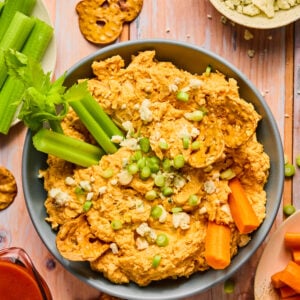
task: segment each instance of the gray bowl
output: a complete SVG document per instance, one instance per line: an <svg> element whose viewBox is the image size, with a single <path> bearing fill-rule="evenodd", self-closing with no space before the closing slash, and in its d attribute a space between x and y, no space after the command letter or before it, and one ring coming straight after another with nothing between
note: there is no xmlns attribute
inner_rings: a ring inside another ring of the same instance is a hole
<svg viewBox="0 0 300 300"><path fill-rule="evenodd" d="M152 49L156 50L158 59L171 61L178 67L194 73L202 73L209 64L228 76L236 79L240 87L240 93L243 98L252 103L263 118L260 122L257 131L258 139L264 146L266 153L271 157L271 166L269 179L265 188L267 193L266 218L262 225L253 235L252 239L248 245L240 250L238 254L233 258L230 266L224 270L212 270L192 275L189 279L165 280L151 284L146 287L139 287L135 284L119 285L113 284L98 273L92 271L87 263L72 262L65 259L60 255L55 246L55 233L45 221L46 213L44 206L44 200L46 196L42 180L38 178L38 170L46 167L46 156L35 150L32 144L32 133L28 131L25 141L22 168L23 187L28 210L33 223L39 235L49 250L66 269L86 283L106 293L117 297L129 299L178 299L203 292L233 275L244 263L248 261L262 243L269 231L277 214L282 195L284 176L284 159L280 135L273 116L267 104L259 92L247 78L236 68L222 58L202 48L181 42L155 39L157 40L144 40L125 42L106 47L84 58L67 71L66 86L70 86L79 78L92 77L91 64L94 60L104 59L119 53L128 63L131 59L131 55L140 51Z"/></svg>

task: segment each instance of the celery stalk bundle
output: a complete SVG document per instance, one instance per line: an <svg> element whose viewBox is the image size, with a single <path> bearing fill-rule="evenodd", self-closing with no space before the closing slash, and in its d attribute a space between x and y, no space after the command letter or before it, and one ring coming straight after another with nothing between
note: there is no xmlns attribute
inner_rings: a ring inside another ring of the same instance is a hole
<svg viewBox="0 0 300 300"><path fill-rule="evenodd" d="M38 61L41 61L52 38L53 34L53 29L51 26L40 20L29 16L33 9L36 2L36 0L7 0L4 4L4 6L0 16L0 132L6 134L8 133L10 127L20 103L21 103L21 97L25 88L22 82L9 77L8 74L4 56L4 51L11 49L20 51Z"/></svg>
<svg viewBox="0 0 300 300"><path fill-rule="evenodd" d="M116 135L124 136L123 134L88 91L87 81L82 81L67 89L63 85L65 74L52 83L49 72L45 74L40 64L35 60L21 53L14 50L7 50L5 53L5 61L9 71L9 76L22 83L24 87L24 92L22 95L22 105L19 117L25 124L28 127L36 133L33 138L35 148L39 151L54 155L63 159L84 167L96 164L104 153L113 153L117 151L116 145L111 140L111 136ZM80 119L100 146L91 145L83 141L64 135L61 123L68 111L69 104L78 115ZM44 129L45 125L51 129ZM56 107L60 107L59 112Z"/></svg>
<svg viewBox="0 0 300 300"><path fill-rule="evenodd" d="M39 19L28 16L34 7L36 0L6 0L0 16L0 133L7 134L19 107L20 109L18 116L35 134L32 141L37 150L56 156L84 167L96 164L104 153L114 153L117 149L116 145L110 141L113 135L124 135L106 114L88 91L87 82L76 84L67 90L63 85L65 75L51 83L50 73L45 74L40 63L48 46L53 34L53 28ZM99 147L64 135L61 122L68 110L70 104L83 123L98 143ZM45 130L45 124L51 128Z"/></svg>
<svg viewBox="0 0 300 300"><path fill-rule="evenodd" d="M14 16L17 11L26 15L30 15L33 10L33 9L36 4L36 0L7 0L1 5L3 5L1 13L0 24L0 40L2 39Z"/></svg>

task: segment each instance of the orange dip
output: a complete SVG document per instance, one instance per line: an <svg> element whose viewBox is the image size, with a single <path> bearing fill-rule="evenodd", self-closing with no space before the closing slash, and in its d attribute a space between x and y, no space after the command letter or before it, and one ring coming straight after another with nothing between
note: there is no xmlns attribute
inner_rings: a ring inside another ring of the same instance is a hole
<svg viewBox="0 0 300 300"><path fill-rule="evenodd" d="M4 261L0 261L0 299L11 300L42 300L43 298L38 286L35 280L25 268L21 266L8 262Z"/></svg>

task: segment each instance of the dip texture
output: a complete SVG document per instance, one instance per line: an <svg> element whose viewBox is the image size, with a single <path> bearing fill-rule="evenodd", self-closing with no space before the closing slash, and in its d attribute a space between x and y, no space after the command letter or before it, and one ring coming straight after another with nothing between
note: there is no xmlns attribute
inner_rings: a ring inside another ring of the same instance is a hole
<svg viewBox="0 0 300 300"><path fill-rule="evenodd" d="M268 177L270 165L269 158L256 138L256 130L260 117L251 104L240 98L236 80L227 77L217 71L212 73L209 68L202 74L193 74L179 69L170 62L155 61L155 51L144 51L133 57L128 67L120 56L114 56L103 61L95 61L92 66L95 77L89 80L89 89L98 102L124 132L124 136L113 136L111 140L119 146L117 153L103 156L98 165L82 168L52 156L48 156L48 169L40 171L48 194L45 204L48 215L47 220L57 232L56 244L61 255L70 260L89 262L92 269L100 272L113 283L122 284L132 281L143 287L154 281L168 278L187 277L196 272L203 271L209 268L205 255L205 241L208 221L226 225L230 228L230 257L234 255L251 240L251 234L241 234L234 223L228 202L230 192L229 181L232 177L238 178L260 223L264 221L266 197L264 186ZM62 124L65 133L91 143L96 143L71 109Z"/></svg>

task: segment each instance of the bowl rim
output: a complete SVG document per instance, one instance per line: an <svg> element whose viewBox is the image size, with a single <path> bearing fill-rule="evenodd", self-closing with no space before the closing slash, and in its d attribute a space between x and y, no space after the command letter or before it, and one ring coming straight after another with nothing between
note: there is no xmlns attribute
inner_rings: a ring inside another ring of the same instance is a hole
<svg viewBox="0 0 300 300"><path fill-rule="evenodd" d="M269 232L276 217L280 204L283 190L284 174L284 158L281 140L277 125L272 113L267 104L260 93L245 75L233 65L220 56L202 47L184 42L174 40L158 39L144 39L142 40L132 40L111 45L100 49L81 59L70 68L66 72L67 77L74 72L81 64L89 64L100 56L104 55L103 59L127 47L134 47L142 50L155 47L156 45L184 48L189 51L195 51L204 54L217 61L236 74L253 92L255 96L268 116L268 120L275 136L272 144L278 151L278 161L271 163L271 169L275 167L276 178L277 199L271 199L273 206L272 212L268 212L267 216L261 226L259 233L254 233L253 238L249 244L244 248L239 250L239 254L233 258L231 266L224 270L210 270L200 274L199 272L190 276L193 282L199 280L199 285L195 284L191 284L191 279L177 279L174 290L166 290L161 287L159 282L159 288L154 284L144 288L139 287L131 283L127 285L115 285L109 282L104 278L99 278L98 274L94 277L89 274L84 274L84 263L71 263L62 257L58 252L55 247L44 234L43 230L51 231L51 227L44 219L43 212L39 212L35 211L35 206L32 200L32 186L28 181L28 171L32 178L36 178L40 167L34 170L29 160L32 149L32 132L28 129L25 139L22 162L22 176L23 190L27 209L33 224L39 236L48 249L63 267L82 281L108 294L118 297L126 297L126 299L143 299L164 300L179 299L197 294L202 293L232 276L252 256L247 253L254 254L262 243ZM210 283L202 287L200 286L205 280L201 278L204 274L209 276L211 279ZM42 220L49 229L46 229L38 224ZM35 157L34 160L45 157L45 155L37 153L40 157Z"/></svg>

